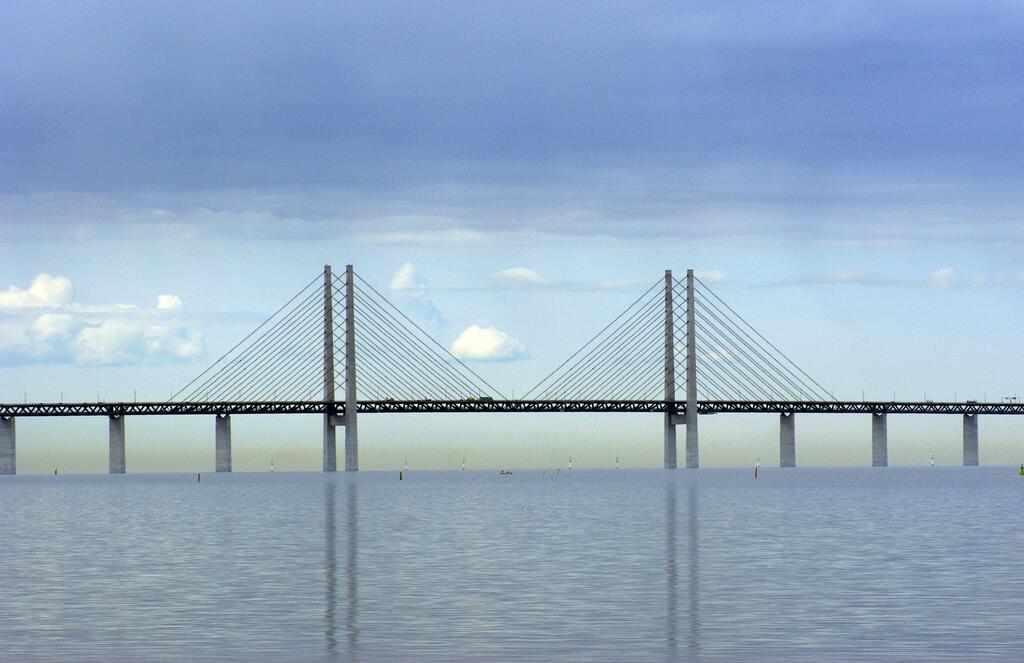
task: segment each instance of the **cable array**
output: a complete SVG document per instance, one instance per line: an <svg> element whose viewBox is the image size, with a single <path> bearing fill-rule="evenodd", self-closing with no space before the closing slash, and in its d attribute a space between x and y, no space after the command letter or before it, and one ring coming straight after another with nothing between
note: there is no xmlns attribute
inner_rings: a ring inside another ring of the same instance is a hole
<svg viewBox="0 0 1024 663"><path fill-rule="evenodd" d="M608 325L523 396L537 400L673 400L684 398L687 382L687 321L690 313L685 282L673 278L671 282L672 303L671 324L673 345L674 389L670 385L666 394L665 354L666 346L666 294L659 279ZM699 400L770 401L833 401L831 395L722 300L705 284L695 277L693 294L694 336L692 344L697 364L697 395Z"/></svg>
<svg viewBox="0 0 1024 663"><path fill-rule="evenodd" d="M221 357L172 397L188 402L311 401L325 398L325 311L328 300L331 306L335 401L345 400L348 305L354 320L357 398L361 400L454 401L505 396L453 355L358 274L353 274L352 301L348 302L345 276L332 275L329 294L319 275ZM655 401L677 399L680 388L685 394L687 349L692 344L697 362L697 388L699 400L762 401L835 401L827 391L754 328L699 279L695 278L691 312L685 282L671 279L671 321L666 321L666 292L659 279L605 327L522 397L534 400ZM672 327L674 382L666 387L666 324ZM687 320L694 315L694 339L687 338Z"/></svg>
<svg viewBox="0 0 1024 663"><path fill-rule="evenodd" d="M603 329L523 396L535 400L663 400L665 387L665 292L657 287L664 282L659 279ZM673 333L676 339L675 363L677 370L677 385L684 374L678 371L685 365L685 343L679 346L679 339L685 339L685 299L673 298ZM684 355L678 354L681 346Z"/></svg>
<svg viewBox="0 0 1024 663"><path fill-rule="evenodd" d="M325 287L322 277L317 277L203 372L175 394L173 398L193 402L322 400L325 392ZM448 351L358 274L354 274L352 303L354 316L357 398L361 400L459 400L486 397L503 397L497 390ZM346 336L347 304L345 276L332 274L329 294L332 310L332 330L335 401L344 401L346 391Z"/></svg>
<svg viewBox="0 0 1024 663"><path fill-rule="evenodd" d="M374 400L465 400L471 398L505 398L501 393L447 350L364 279L356 273L353 288L355 310L357 387L359 397ZM340 278L336 282L337 288L344 288Z"/></svg>
<svg viewBox="0 0 1024 663"><path fill-rule="evenodd" d="M704 283L695 277L694 298L695 328L695 347L698 360L697 379L699 396L702 400L773 401L835 401L828 391L806 373L729 306ZM684 291L686 286L677 282Z"/></svg>
<svg viewBox="0 0 1024 663"><path fill-rule="evenodd" d="M318 276L210 366L176 393L171 399L192 402L231 401L297 401L322 399L324 387L324 285L322 276ZM336 352L335 365L336 383L344 394L344 354L339 359ZM331 303L335 311L343 310L344 302L335 300ZM335 313L334 319L336 328L339 316Z"/></svg>

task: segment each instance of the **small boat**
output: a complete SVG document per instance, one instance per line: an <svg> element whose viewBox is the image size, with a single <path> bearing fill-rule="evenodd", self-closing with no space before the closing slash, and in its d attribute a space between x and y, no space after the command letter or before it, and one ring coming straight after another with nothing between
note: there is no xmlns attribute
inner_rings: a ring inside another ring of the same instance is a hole
<svg viewBox="0 0 1024 663"><path fill-rule="evenodd" d="M506 475L511 475L513 471L509 471L503 469L499 471L499 475L505 476Z"/></svg>

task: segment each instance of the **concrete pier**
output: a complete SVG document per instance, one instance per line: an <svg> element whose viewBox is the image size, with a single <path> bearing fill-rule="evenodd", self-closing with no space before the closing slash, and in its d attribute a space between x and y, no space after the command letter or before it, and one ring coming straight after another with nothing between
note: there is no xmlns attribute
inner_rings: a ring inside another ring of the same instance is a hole
<svg viewBox="0 0 1024 663"><path fill-rule="evenodd" d="M697 395L697 360L695 318L694 276L693 270L688 268L686 278L687 315L686 319L687 331L686 398L687 407L686 412L686 468L699 468L698 418Z"/></svg>
<svg viewBox="0 0 1024 663"><path fill-rule="evenodd" d="M666 270L664 286L664 383L664 401L676 401L674 318L673 299L673 280L671 270ZM676 469L677 463L676 430L674 416L674 408L670 407L664 417L664 469Z"/></svg>
<svg viewBox="0 0 1024 663"><path fill-rule="evenodd" d="M677 469L676 426L674 422L674 415L667 413L664 416L664 469Z"/></svg>
<svg viewBox="0 0 1024 663"><path fill-rule="evenodd" d="M795 415L792 413L780 413L780 467L796 467L795 444Z"/></svg>
<svg viewBox="0 0 1024 663"><path fill-rule="evenodd" d="M16 447L15 418L13 417L0 417L0 475L12 475L16 474Z"/></svg>
<svg viewBox="0 0 1024 663"><path fill-rule="evenodd" d="M124 474L126 471L125 448L125 424L123 416L111 415L109 418L109 473L114 474Z"/></svg>
<svg viewBox="0 0 1024 663"><path fill-rule="evenodd" d="M887 446L887 417L886 413L872 413L872 467L884 467L888 465Z"/></svg>
<svg viewBox="0 0 1024 663"><path fill-rule="evenodd" d="M215 419L215 468L216 472L232 472L231 447L231 422L230 415L217 415Z"/></svg>
<svg viewBox="0 0 1024 663"><path fill-rule="evenodd" d="M964 414L963 417L963 466L979 466L979 448L978 425L978 419L977 415Z"/></svg>

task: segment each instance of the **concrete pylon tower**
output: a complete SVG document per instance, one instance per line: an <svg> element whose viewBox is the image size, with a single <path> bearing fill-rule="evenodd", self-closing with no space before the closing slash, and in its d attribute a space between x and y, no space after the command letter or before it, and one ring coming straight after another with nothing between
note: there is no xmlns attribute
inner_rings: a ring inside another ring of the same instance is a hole
<svg viewBox="0 0 1024 663"><path fill-rule="evenodd" d="M328 472L336 471L336 446L335 415L334 408L329 405L335 401L334 333L333 312L333 281L331 265L324 265L324 335L323 340L324 400L328 405L324 415L323 430L323 471Z"/></svg>
<svg viewBox="0 0 1024 663"><path fill-rule="evenodd" d="M687 312L686 323L687 331L686 346L687 350L686 377L686 468L699 468L697 393L697 360L695 324L694 274L692 269L688 269L686 276L686 296Z"/></svg>
<svg viewBox="0 0 1024 663"><path fill-rule="evenodd" d="M354 276L353 265L347 265L345 285L346 321L345 343L346 363L345 433L345 471L358 471L357 401L356 362Z"/></svg>
<svg viewBox="0 0 1024 663"><path fill-rule="evenodd" d="M665 382L664 389L664 400L669 403L676 400L674 319L673 296L673 280L671 270L665 270L664 296L665 302L665 340L664 373ZM676 424L675 419L676 415L674 406L668 406L665 413L664 430L664 469L673 469L677 468Z"/></svg>

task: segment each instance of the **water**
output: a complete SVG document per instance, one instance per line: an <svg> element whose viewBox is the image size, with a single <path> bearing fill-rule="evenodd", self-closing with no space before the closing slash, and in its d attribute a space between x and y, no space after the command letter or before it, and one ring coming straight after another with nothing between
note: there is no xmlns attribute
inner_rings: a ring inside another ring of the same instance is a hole
<svg viewBox="0 0 1024 663"><path fill-rule="evenodd" d="M201 659L488 660L845 659L1020 659L1024 628L1024 529L1020 512L1024 482L1010 467L1008 468L764 469L756 481L748 470L515 472L410 472L399 482L397 472L202 475L168 475L3 477L0 481L0 659Z"/></svg>

